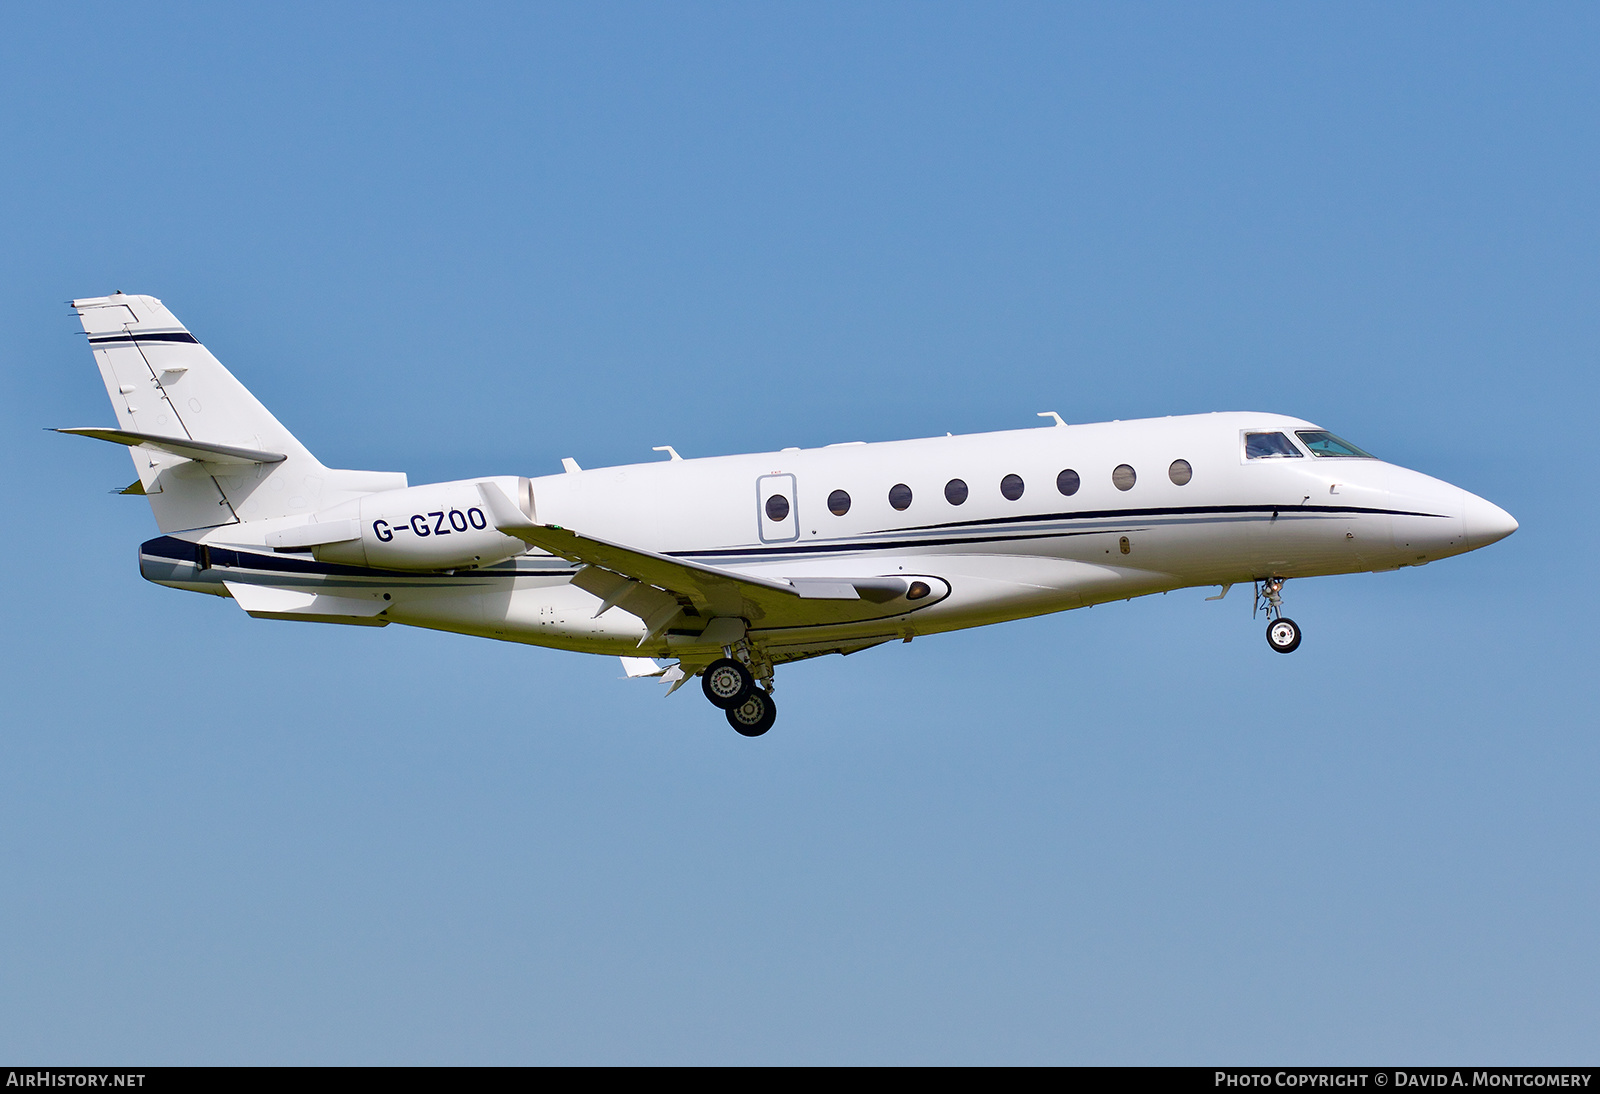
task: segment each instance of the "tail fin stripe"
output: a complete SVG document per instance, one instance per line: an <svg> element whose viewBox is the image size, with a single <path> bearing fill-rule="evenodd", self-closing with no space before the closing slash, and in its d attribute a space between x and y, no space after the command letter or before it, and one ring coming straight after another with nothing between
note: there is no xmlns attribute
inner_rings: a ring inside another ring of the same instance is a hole
<svg viewBox="0 0 1600 1094"><path fill-rule="evenodd" d="M96 336L90 336L89 343L95 346L120 343L155 342L167 342L199 344L198 339L192 334L185 332L174 333L142 333Z"/></svg>

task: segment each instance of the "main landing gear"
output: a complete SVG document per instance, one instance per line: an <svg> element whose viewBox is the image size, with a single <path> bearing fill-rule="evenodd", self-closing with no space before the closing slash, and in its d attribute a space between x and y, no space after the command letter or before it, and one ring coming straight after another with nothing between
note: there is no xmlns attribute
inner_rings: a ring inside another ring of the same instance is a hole
<svg viewBox="0 0 1600 1094"><path fill-rule="evenodd" d="M1283 616L1281 592L1286 579L1272 576L1258 586L1256 604L1258 610L1264 606L1269 618L1266 635L1269 646L1276 652L1286 654L1294 652L1300 645L1302 638L1301 630L1293 620Z"/></svg>
<svg viewBox="0 0 1600 1094"><path fill-rule="evenodd" d="M776 720L776 705L770 694L760 689L754 689L740 705L724 710L727 721L740 734L747 737L757 737L767 732Z"/></svg>
<svg viewBox="0 0 1600 1094"><path fill-rule="evenodd" d="M732 709L744 701L756 688L755 679L746 667L737 660L726 657L712 662L704 671L702 677L702 689L707 699L714 705L725 710Z"/></svg>
<svg viewBox="0 0 1600 1094"><path fill-rule="evenodd" d="M776 720L776 706L772 696L772 671L770 665L761 665L765 670L759 683L747 664L729 655L710 663L702 673L702 689L709 702L723 710L730 725L743 736L754 737L765 734ZM741 644L740 655L749 660L748 649Z"/></svg>

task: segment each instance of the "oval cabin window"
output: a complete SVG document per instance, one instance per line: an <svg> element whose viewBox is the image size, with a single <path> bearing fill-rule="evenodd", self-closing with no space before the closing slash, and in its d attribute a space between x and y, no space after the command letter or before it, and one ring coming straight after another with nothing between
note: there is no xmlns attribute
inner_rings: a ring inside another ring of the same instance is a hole
<svg viewBox="0 0 1600 1094"><path fill-rule="evenodd" d="M1024 492L1025 486L1023 479L1015 474L1008 474L1002 479L1000 487L1002 495L1008 500L1013 501L1020 499Z"/></svg>
<svg viewBox="0 0 1600 1094"><path fill-rule="evenodd" d="M1081 485L1081 480L1079 475L1074 469L1065 469L1058 474L1056 482L1058 492L1064 496L1072 496L1077 493Z"/></svg>
<svg viewBox="0 0 1600 1094"><path fill-rule="evenodd" d="M768 518L775 522L782 522L788 517L790 510L790 503L784 495L774 494L768 498L765 504L765 511Z"/></svg>
<svg viewBox="0 0 1600 1094"><path fill-rule="evenodd" d="M959 506L967 500L969 492L967 484L961 478L953 478L945 485L944 494L948 503L955 506Z"/></svg>
<svg viewBox="0 0 1600 1094"><path fill-rule="evenodd" d="M1172 462L1169 468L1169 478L1175 485L1184 486L1192 480L1192 466L1185 460L1179 459Z"/></svg>
<svg viewBox="0 0 1600 1094"><path fill-rule="evenodd" d="M851 505L850 495L845 490L835 490L828 496L828 509L834 516L843 516L847 514Z"/></svg>
<svg viewBox="0 0 1600 1094"><path fill-rule="evenodd" d="M902 483L892 486L889 492L888 499L892 507L898 511L903 511L910 507L912 500L912 491L908 485Z"/></svg>
<svg viewBox="0 0 1600 1094"><path fill-rule="evenodd" d="M1112 475L1112 480L1115 487L1122 491L1129 491L1136 483L1136 472L1130 465L1122 464L1115 468Z"/></svg>

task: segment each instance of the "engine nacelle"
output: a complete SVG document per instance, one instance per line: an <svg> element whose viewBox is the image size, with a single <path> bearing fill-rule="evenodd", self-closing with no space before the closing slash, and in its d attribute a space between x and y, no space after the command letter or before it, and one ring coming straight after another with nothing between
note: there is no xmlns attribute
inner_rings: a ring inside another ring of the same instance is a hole
<svg viewBox="0 0 1600 1094"><path fill-rule="evenodd" d="M531 519L533 512L532 483L527 479L500 478L433 484L368 495L321 513L307 531L334 524L357 535L337 542L317 543L310 548L317 561L395 570L434 571L489 565L526 552L527 543L496 530L477 486L480 480L505 491Z"/></svg>

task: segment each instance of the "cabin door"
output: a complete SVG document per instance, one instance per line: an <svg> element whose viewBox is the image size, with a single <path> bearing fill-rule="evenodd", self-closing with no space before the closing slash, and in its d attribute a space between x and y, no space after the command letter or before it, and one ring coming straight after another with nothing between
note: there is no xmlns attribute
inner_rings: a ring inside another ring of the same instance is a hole
<svg viewBox="0 0 1600 1094"><path fill-rule="evenodd" d="M760 542L765 543L791 542L799 538L799 526L795 476L791 474L770 474L758 478L757 502L758 508L757 517Z"/></svg>

